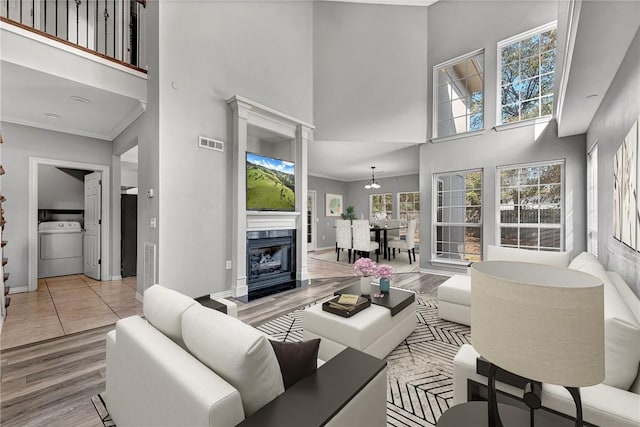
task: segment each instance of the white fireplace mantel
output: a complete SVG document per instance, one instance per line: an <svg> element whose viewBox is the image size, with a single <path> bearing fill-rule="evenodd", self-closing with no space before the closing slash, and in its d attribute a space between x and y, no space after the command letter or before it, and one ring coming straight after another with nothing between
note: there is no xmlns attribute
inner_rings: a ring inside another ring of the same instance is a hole
<svg viewBox="0 0 640 427"><path fill-rule="evenodd" d="M279 230L288 229L297 229L297 221L300 214L299 212L281 212L259 211L247 211L246 217L247 221L247 231Z"/></svg>

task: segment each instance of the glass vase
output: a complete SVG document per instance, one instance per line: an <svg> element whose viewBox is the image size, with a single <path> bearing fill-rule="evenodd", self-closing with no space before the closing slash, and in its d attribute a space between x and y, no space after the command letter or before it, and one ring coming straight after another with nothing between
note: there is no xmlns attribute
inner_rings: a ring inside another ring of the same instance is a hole
<svg viewBox="0 0 640 427"><path fill-rule="evenodd" d="M371 284L370 277L368 276L362 276L360 279L360 291L361 295L366 296L370 295Z"/></svg>
<svg viewBox="0 0 640 427"><path fill-rule="evenodd" d="M380 292L384 293L388 293L390 289L390 280L385 278L380 278L379 282Z"/></svg>

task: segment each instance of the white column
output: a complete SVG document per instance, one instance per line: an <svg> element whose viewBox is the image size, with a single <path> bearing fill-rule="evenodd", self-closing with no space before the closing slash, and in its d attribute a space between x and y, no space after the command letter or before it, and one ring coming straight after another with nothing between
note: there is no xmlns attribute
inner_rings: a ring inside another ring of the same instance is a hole
<svg viewBox="0 0 640 427"><path fill-rule="evenodd" d="M249 111L245 106L236 101L231 103L232 108L237 111L233 118L233 164L235 172L233 174L233 188L232 241L232 252L233 256L232 273L232 296L237 297L248 295L246 269L246 229L247 225L246 216L246 199L245 195L246 187L246 168L245 164L246 160L248 115Z"/></svg>
<svg viewBox="0 0 640 427"><path fill-rule="evenodd" d="M298 124L296 128L295 149L296 175L295 179L296 197L296 211L300 213L297 220L296 247L296 279L305 285L309 278L308 272L307 253L307 203L308 183L307 146L311 129L303 125Z"/></svg>

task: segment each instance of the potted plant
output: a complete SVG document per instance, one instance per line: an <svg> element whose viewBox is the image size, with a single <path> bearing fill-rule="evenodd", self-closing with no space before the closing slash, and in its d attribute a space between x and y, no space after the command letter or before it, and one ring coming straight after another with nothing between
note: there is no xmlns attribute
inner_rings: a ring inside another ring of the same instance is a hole
<svg viewBox="0 0 640 427"><path fill-rule="evenodd" d="M375 277L379 278L379 283L381 293L388 293L390 288L390 281L394 275L394 268L387 264L381 264L376 268Z"/></svg>
<svg viewBox="0 0 640 427"><path fill-rule="evenodd" d="M362 295L369 295L371 282L370 276L374 276L377 270L375 262L368 258L359 258L354 264L354 270L358 276L361 276L360 281L360 289Z"/></svg>
<svg viewBox="0 0 640 427"><path fill-rule="evenodd" d="M356 216L354 212L354 207L352 206L348 206L345 211L341 215L342 219L352 221L356 219Z"/></svg>

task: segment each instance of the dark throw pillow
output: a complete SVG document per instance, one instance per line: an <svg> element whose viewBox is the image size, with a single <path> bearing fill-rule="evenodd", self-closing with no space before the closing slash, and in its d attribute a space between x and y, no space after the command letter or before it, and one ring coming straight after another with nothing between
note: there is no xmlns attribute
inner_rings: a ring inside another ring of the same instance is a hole
<svg viewBox="0 0 640 427"><path fill-rule="evenodd" d="M269 340L272 346L279 364L285 389L287 389L303 378L313 373L317 368L317 356L319 348L320 338L307 341L299 342L282 342Z"/></svg>

